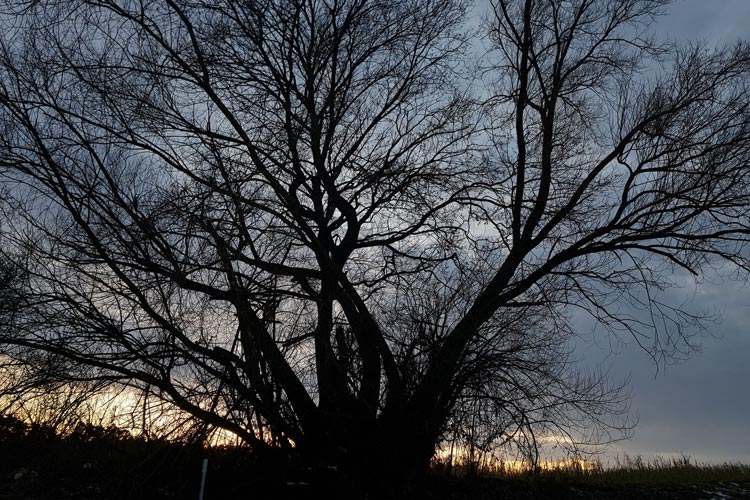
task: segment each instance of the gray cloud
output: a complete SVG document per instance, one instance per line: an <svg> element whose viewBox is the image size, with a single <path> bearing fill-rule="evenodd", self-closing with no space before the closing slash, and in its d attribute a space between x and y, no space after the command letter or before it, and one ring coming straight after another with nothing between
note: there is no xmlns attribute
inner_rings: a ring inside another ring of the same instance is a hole
<svg viewBox="0 0 750 500"><path fill-rule="evenodd" d="M721 315L718 321L708 325L710 334L698 338L702 350L691 355L688 360L677 364L657 367L645 352L632 343L622 346L622 352L610 358L607 343L599 336L596 345L591 342L581 342L580 351L586 365L595 366L606 357L612 364L612 376L616 378L632 377L633 407L639 415L639 423L631 440L613 447L608 454L610 458L617 453L640 454L647 456L656 454L669 455L685 453L699 460L712 462L735 461L750 462L750 290L742 283L729 281L722 284L704 284L695 289L687 288L669 292L674 300L686 299L685 308L691 311L719 310Z"/></svg>
<svg viewBox="0 0 750 500"><path fill-rule="evenodd" d="M647 354L632 343L613 346L620 352L612 357L610 341L599 329L594 336L585 334L593 329L590 319L576 314L578 326L583 336L576 350L584 366L593 369L611 363L613 379L632 378L633 408L639 413L639 424L632 439L614 446L604 457L612 459L617 453L670 456L685 453L698 460L711 462L740 461L750 464L750 288L735 281L671 291L668 295L676 302L687 300L686 307L693 311L717 311L721 313L721 320L709 326L711 335L698 339L703 348L681 364L657 367ZM750 0L676 0L656 23L655 31L660 38L685 43L702 41L710 45L733 44L739 39L750 39ZM478 20L487 13L488 0L478 0L472 15Z"/></svg>
<svg viewBox="0 0 750 500"><path fill-rule="evenodd" d="M710 43L732 43L739 38L748 38L750 34L750 2L746 0L681 0L673 3L664 17L659 21L658 32L670 38L680 40L704 40Z"/></svg>
<svg viewBox="0 0 750 500"><path fill-rule="evenodd" d="M680 364L657 368L644 352L632 344L622 347L622 352L612 358L612 375L616 378L632 377L633 407L639 414L639 423L632 439L612 447L605 457L610 459L619 453L649 457L657 454L668 456L685 453L700 461L719 463L726 461L750 462L750 289L745 283L725 282L721 284L704 284L696 288L670 292L674 299L687 298L686 307L693 311L720 311L721 319L710 327L711 337L701 337L702 350ZM750 39L750 0L684 0L675 2L657 25L659 36L682 42L704 41L709 44L733 44L739 39ZM609 354L607 342L599 337L597 346L582 341L581 354L586 365L595 366Z"/></svg>

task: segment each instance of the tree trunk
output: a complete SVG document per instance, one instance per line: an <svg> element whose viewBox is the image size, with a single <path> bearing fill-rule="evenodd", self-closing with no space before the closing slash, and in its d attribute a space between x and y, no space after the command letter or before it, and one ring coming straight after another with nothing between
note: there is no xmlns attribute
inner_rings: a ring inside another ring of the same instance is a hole
<svg viewBox="0 0 750 500"><path fill-rule="evenodd" d="M321 425L321 433L317 438L306 443L303 451L307 464L311 469L315 489L326 498L385 500L405 498L420 498L429 463L434 453L436 436L429 431L435 427L425 425L427 418L407 418L401 413L382 418L377 422L364 418L355 421L331 418Z"/></svg>
<svg viewBox="0 0 750 500"><path fill-rule="evenodd" d="M382 418L376 432L362 433L360 447L356 449L357 460L352 462L358 467L365 497L369 499L379 499L420 498L429 465L435 450L436 436L431 432L432 426L424 425L427 420L424 415L419 419L403 417L399 418Z"/></svg>

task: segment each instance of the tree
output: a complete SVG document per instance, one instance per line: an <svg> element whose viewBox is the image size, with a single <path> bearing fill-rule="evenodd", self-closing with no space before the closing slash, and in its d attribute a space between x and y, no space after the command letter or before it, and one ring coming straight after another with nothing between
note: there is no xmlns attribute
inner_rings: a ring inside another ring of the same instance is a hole
<svg viewBox="0 0 750 500"><path fill-rule="evenodd" d="M4 2L4 33L0 58L0 174L7 189L4 256L25 270L24 306L2 339L4 354L14 359L45 351L82 370L80 376L144 389L208 424L227 429L255 447L294 448L312 462L340 465L347 476L377 496L399 491L425 469L459 401L471 399L517 430L583 416L606 426L606 414L622 411L620 393L597 379L574 376L564 358L572 308L585 309L614 334L630 333L657 357L690 347L690 331L701 319L661 301L657 291L674 284L671 273L682 269L697 276L721 262L747 272L749 127L748 46L714 50L655 46L646 29L666 1L496 0L486 29L494 48L481 58L482 78L468 79L468 61L476 55L465 34L466 5L460 0L159 1ZM645 307L649 320L631 311Z"/></svg>

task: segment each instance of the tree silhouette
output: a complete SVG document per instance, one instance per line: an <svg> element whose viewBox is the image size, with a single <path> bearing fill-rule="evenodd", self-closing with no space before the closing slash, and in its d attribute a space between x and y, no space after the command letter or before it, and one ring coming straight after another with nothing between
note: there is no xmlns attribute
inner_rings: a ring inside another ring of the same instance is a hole
<svg viewBox="0 0 750 500"><path fill-rule="evenodd" d="M525 431L590 421L606 432L610 414L624 411L622 394L604 380L571 372L566 341L575 332L568 313L576 307L588 312L615 335L630 334L657 358L690 349L690 331L701 319L660 300L657 291L675 284L674 272L700 273L719 264L747 271L749 122L748 46L721 49L660 46L648 37L648 27L666 1L496 0L484 28L492 48L481 55L468 42L465 1L453 0L74 1L3 2L4 32L0 54L0 175L7 194L3 203L3 256L24 272L24 299L12 326L1 333L5 360L49 352L85 377L143 389L207 423L233 432L255 447L293 447L311 462L337 465L371 494L393 495L424 471L454 411L469 399L498 419L501 439ZM469 61L477 59L480 71L470 79Z"/></svg>

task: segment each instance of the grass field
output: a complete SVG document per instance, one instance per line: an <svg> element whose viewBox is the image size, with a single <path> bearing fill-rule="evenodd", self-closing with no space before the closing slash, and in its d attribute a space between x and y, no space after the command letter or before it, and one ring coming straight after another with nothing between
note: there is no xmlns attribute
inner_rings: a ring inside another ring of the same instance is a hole
<svg viewBox="0 0 750 500"><path fill-rule="evenodd" d="M246 449L226 448L205 449L199 446L162 441L147 441L134 438L122 431L85 426L63 439L47 428L30 426L9 417L0 416L0 500L118 500L153 499L157 500L196 499L199 486L201 461L209 458L205 500L243 500L328 498L338 479L333 475L293 466L274 457L256 457ZM739 464L714 465L697 463L686 457L676 459L625 457L611 466L573 461L534 471L498 464L490 469L467 475L468 467L458 465L446 470L445 464L436 463L422 490L423 498L432 500L621 499L671 499L704 500L750 499L750 466Z"/></svg>
<svg viewBox="0 0 750 500"><path fill-rule="evenodd" d="M600 461L588 461L580 459L564 460L538 468L533 472L530 467L520 467L515 463L508 464L499 462L478 472L479 477L514 480L534 477L537 481L564 481L593 485L610 484L614 485L679 483L686 484L710 482L735 481L746 482L750 481L750 465L738 463L729 463L715 464L698 462L685 455L675 458L666 458L658 456L648 459L642 457L625 455L614 459L614 463L604 464ZM448 470L445 464L438 462L435 468L438 473L463 478L476 474L470 466L459 463Z"/></svg>
<svg viewBox="0 0 750 500"><path fill-rule="evenodd" d="M661 457L648 458L624 456L612 464L604 465L600 462L588 462L580 460L568 460L534 470L501 463L477 472L473 468L460 464L447 470L444 464L437 463L434 486L435 492L428 498L475 499L487 500L514 499L580 499L584 500L605 499L665 499L710 500L750 499L750 465L735 463L713 464L697 462L686 456L669 459Z"/></svg>
<svg viewBox="0 0 750 500"><path fill-rule="evenodd" d="M565 466L541 472L542 476L552 479L559 477L584 484L657 484L670 483L689 484L711 482L731 481L750 482L750 465L734 463L712 464L695 462L687 456L669 459L658 457L645 461L641 456L631 457L626 455L611 466L607 467L597 464L590 468L571 466Z"/></svg>

